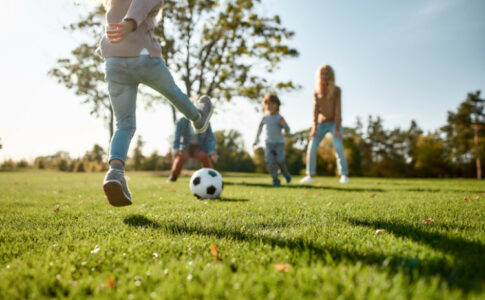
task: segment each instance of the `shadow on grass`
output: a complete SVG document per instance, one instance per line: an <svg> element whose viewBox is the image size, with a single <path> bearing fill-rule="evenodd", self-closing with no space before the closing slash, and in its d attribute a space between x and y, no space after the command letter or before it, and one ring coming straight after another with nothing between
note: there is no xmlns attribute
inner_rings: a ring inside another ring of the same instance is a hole
<svg viewBox="0 0 485 300"><path fill-rule="evenodd" d="M295 184L283 184L279 187L275 187L270 184L261 183L229 182L224 182L224 185L243 186L253 187L276 188L281 189L288 188L293 189L297 188L300 189L302 188L307 189L330 190L342 191L353 192L385 192L386 190L378 188L358 188L346 187L324 186L309 185Z"/></svg>
<svg viewBox="0 0 485 300"><path fill-rule="evenodd" d="M466 193L471 193L480 194L484 192L485 190L485 189L481 191L477 190L462 190L452 189L442 188L444 189L436 188L409 188L411 189L406 189L403 191L416 192L432 192L430 193L436 192L434 193L441 192L447 192Z"/></svg>
<svg viewBox="0 0 485 300"><path fill-rule="evenodd" d="M246 202L250 201L248 199L240 198L235 198L221 197L221 198L210 200L208 201L225 202Z"/></svg>
<svg viewBox="0 0 485 300"><path fill-rule="evenodd" d="M403 256L398 254L387 256L376 251L368 250L364 253L331 245L323 245L301 237L290 238L286 239L258 233L269 224L254 224L254 232L243 231L232 228L221 229L200 224L196 226L180 223L160 224L141 215L130 215L123 220L125 224L136 227L148 227L160 230L176 235L189 235L193 234L224 239L230 239L243 242L263 243L275 247L289 249L294 255L299 256L295 260L303 258L307 259L309 263L313 261L321 261L328 265L333 265L343 262L353 264L360 263L385 269L391 273L402 273L413 280L423 277L427 279L437 276L448 282L450 286L461 289L465 292L483 289L482 284L485 277L484 264L478 262L483 261L483 245L456 238L452 238L439 234L424 232L417 229L411 236L420 241L425 241L444 251L455 255L456 261L450 261L438 258L420 259L416 257ZM348 218L349 223L360 226L385 227L383 223L371 223ZM406 227L396 227L388 226L387 230L392 233L405 235ZM278 225L277 221L271 227L287 227L292 225L287 223ZM439 245L442 243L448 243L451 245Z"/></svg>
<svg viewBox="0 0 485 300"><path fill-rule="evenodd" d="M445 277L450 284L462 285L466 286L472 282L480 285L479 281L485 280L485 244L478 242L472 241L459 237L454 237L444 233L436 232L431 232L415 225L407 224L402 224L381 220L377 220L371 221L352 218L345 219L351 224L355 226L360 226L369 227L375 230L380 229L384 229L395 236L410 239L416 242L424 244L436 250L454 256L453 263L442 260L442 265L438 265L434 271ZM418 260L419 264L423 262ZM470 283L463 282L470 281Z"/></svg>

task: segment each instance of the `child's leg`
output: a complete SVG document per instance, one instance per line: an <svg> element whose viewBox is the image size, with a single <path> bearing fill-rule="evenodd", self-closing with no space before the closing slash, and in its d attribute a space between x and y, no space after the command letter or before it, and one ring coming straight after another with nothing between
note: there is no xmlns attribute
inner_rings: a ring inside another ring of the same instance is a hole
<svg viewBox="0 0 485 300"><path fill-rule="evenodd" d="M327 123L320 123L317 127L317 133L316 135L309 143L307 150L306 173L311 176L316 174L317 154L320 143L324 137L327 131L326 124Z"/></svg>
<svg viewBox="0 0 485 300"><path fill-rule="evenodd" d="M120 160L125 163L130 143L136 129L136 101L138 85L136 81L132 79L125 67L125 60L122 58L108 58L106 61L106 79L108 83L109 94L112 107L114 112L115 122L115 130L111 141L109 161L116 159Z"/></svg>
<svg viewBox="0 0 485 300"><path fill-rule="evenodd" d="M162 59L158 58L151 58L148 56L143 56L142 55L138 74L141 78L141 82L149 86L159 92L164 96L186 117L190 120L195 120L199 117L199 113L197 109L187 96L187 95L183 93L175 83L173 77Z"/></svg>
<svg viewBox="0 0 485 300"><path fill-rule="evenodd" d="M182 170L184 164L187 160L189 157L189 152L186 150L182 150L179 154L174 157L174 159L171 170L171 175L175 176L176 179L180 174Z"/></svg>
<svg viewBox="0 0 485 300"><path fill-rule="evenodd" d="M267 167L268 171L274 180L278 180L278 170L276 164L276 155L277 155L276 151L274 147L275 144L271 143L266 143L265 154L265 160Z"/></svg>
<svg viewBox="0 0 485 300"><path fill-rule="evenodd" d="M213 166L207 153L207 152L204 151L200 151L195 154L195 158L201 162L203 167L206 168L213 168Z"/></svg>
<svg viewBox="0 0 485 300"><path fill-rule="evenodd" d="M279 144L275 144L276 158L276 163L280 169L282 174L287 174L288 172L285 157L285 144L283 143L277 143Z"/></svg>
<svg viewBox="0 0 485 300"><path fill-rule="evenodd" d="M334 133L335 129L335 126L333 126L332 135L333 133L333 144L336 154L336 159L339 175L344 175L348 176L348 167L346 157L344 151L343 145L343 141L337 137L336 137ZM343 129L341 125L340 130L340 131L343 136Z"/></svg>

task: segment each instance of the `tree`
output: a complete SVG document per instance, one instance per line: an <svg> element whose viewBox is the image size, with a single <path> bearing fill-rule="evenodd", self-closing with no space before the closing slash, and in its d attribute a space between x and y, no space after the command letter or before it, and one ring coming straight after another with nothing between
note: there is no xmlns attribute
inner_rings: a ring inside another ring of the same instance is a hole
<svg viewBox="0 0 485 300"><path fill-rule="evenodd" d="M276 70L283 59L298 56L298 51L284 44L295 35L283 27L279 16L266 17L257 13L261 0L230 0L226 1L210 0L166 0L164 6L164 12L155 32L161 39L163 57L169 68L181 74L188 96L205 94L217 99L225 99L229 101L235 96L240 96L252 100L259 100L265 92L272 90L290 90L297 88L292 81L271 83L266 78L265 73L270 73Z"/></svg>
<svg viewBox="0 0 485 300"><path fill-rule="evenodd" d="M445 134L446 138L445 146L448 152L448 156L455 168L456 175L461 176L471 176L474 168L478 178L482 171L480 162L481 158L479 153L483 153L484 143L479 143L481 137L485 136L485 121L484 104L485 100L480 99L480 90L473 93L469 93L466 98L459 106L456 112L448 111L447 125L441 127L441 131Z"/></svg>
<svg viewBox="0 0 485 300"><path fill-rule="evenodd" d="M214 132L216 140L216 148L219 155L219 159L216 168L222 171L247 172L254 172L256 168L252 159L248 153L244 149L244 143L240 132L231 129L227 131L222 130Z"/></svg>
<svg viewBox="0 0 485 300"><path fill-rule="evenodd" d="M449 169L445 150L442 139L436 134L426 134L428 135L418 137L413 154L414 167L415 171L414 175L425 177L445 177L448 173Z"/></svg>
<svg viewBox="0 0 485 300"><path fill-rule="evenodd" d="M139 134L136 144L135 148L133 150L133 156L130 161L129 163L133 168L135 170L142 170L145 158L143 154L142 149L145 143L142 139L142 138Z"/></svg>

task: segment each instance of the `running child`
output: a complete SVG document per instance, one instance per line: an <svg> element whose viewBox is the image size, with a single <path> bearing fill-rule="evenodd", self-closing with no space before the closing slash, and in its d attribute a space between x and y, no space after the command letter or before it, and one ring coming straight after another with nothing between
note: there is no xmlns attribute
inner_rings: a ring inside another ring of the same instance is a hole
<svg viewBox="0 0 485 300"><path fill-rule="evenodd" d="M279 107L281 103L276 94L267 94L263 99L262 103L265 114L260 123L254 144L252 145L255 146L259 143L259 138L264 125L266 134L265 147L265 160L269 172L273 179L273 186L280 186L281 184L278 175L278 167L281 171L281 172L287 183L291 183L291 176L287 169L285 157L285 139L282 134L282 129L284 129L287 134L290 130L288 125L284 119L279 113Z"/></svg>

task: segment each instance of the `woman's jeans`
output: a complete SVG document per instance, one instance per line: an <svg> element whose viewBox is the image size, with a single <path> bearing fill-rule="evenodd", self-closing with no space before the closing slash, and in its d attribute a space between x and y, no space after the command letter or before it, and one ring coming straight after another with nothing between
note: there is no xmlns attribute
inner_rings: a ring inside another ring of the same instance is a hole
<svg viewBox="0 0 485 300"><path fill-rule="evenodd" d="M186 117L191 120L198 118L198 112L195 106L186 95L176 85L170 72L161 58L152 58L147 55L142 55L137 57L110 57L106 59L106 79L108 83L109 94L115 118L115 130L111 141L109 161L113 159L118 159L125 162L130 143L136 129L136 102L138 86L141 82L159 92L166 98Z"/></svg>
<svg viewBox="0 0 485 300"><path fill-rule="evenodd" d="M348 175L348 167L347 162L344 151L343 146L342 140L335 136L335 122L324 122L319 124L318 123L316 136L310 141L307 151L307 155L306 172L309 175L316 175L316 165L318 148L320 143L327 133L330 132L333 137L333 145L336 152L336 159L337 163L338 171L340 175ZM340 132L343 136L343 129L340 125Z"/></svg>

